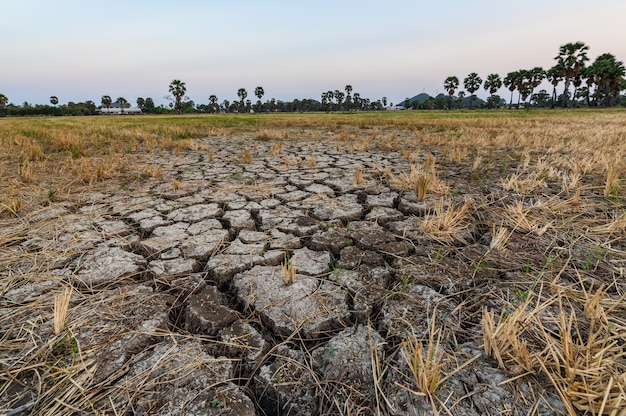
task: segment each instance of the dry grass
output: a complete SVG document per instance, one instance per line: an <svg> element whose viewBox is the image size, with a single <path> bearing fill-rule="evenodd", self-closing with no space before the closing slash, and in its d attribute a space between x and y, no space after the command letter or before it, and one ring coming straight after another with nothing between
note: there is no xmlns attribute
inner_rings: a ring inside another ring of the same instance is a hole
<svg viewBox="0 0 626 416"><path fill-rule="evenodd" d="M354 182L356 185L360 185L364 183L364 176L362 168L359 166L357 167L356 167L354 175Z"/></svg>
<svg viewBox="0 0 626 416"><path fill-rule="evenodd" d="M471 224L471 216L474 205L473 199L467 199L459 206L445 206L444 200L441 199L431 214L427 214L420 222L421 230L424 234L434 239L443 243L467 243L467 232Z"/></svg>
<svg viewBox="0 0 626 416"><path fill-rule="evenodd" d="M482 323L485 352L496 359L501 367L515 374L542 373L552 384L565 404L569 414L574 415L585 412L596 415L609 414L618 416L626 404L626 355L620 342L626 335L626 322L624 318L623 296L618 298L607 294L606 288L600 287L589 293L582 284L577 288L573 286L554 288L555 294L548 296L541 293L529 296L525 301L512 309L502 309L499 318L495 319L493 311L483 310Z"/></svg>

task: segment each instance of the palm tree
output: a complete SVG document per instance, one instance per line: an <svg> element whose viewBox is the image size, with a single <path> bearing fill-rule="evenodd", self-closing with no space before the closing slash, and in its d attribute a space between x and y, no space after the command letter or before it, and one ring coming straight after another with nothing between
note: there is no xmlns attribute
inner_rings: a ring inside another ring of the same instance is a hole
<svg viewBox="0 0 626 416"><path fill-rule="evenodd" d="M554 58L557 60L557 66L563 75L564 79L563 107L568 107L569 89L571 81L582 71L585 66L585 62L589 60L587 56L587 50L590 48L582 42L576 42L574 43L568 43L559 47L559 55Z"/></svg>
<svg viewBox="0 0 626 416"><path fill-rule="evenodd" d="M169 88L169 92L174 96L176 109L179 114L182 112L182 99L186 92L186 86L184 82L175 79L170 83Z"/></svg>
<svg viewBox="0 0 626 416"><path fill-rule="evenodd" d="M50 99L51 104L55 106L59 103L57 102L59 102L57 97L55 96L51 96Z"/></svg>
<svg viewBox="0 0 626 416"><path fill-rule="evenodd" d="M529 78L531 90L531 98L534 93L535 88L539 86L543 81L546 77L546 71L541 67L533 67L529 72Z"/></svg>
<svg viewBox="0 0 626 416"><path fill-rule="evenodd" d="M103 95L101 99L101 104L105 107L107 108L107 112L108 112L112 103L112 100L110 96L106 95Z"/></svg>
<svg viewBox="0 0 626 416"><path fill-rule="evenodd" d="M382 97L382 99L381 100L384 107L387 107L387 97Z"/></svg>
<svg viewBox="0 0 626 416"><path fill-rule="evenodd" d="M510 102L508 108L511 109L512 105L513 93L518 86L520 77L520 71L512 71L507 74L503 80L503 85L508 88L511 93L510 100Z"/></svg>
<svg viewBox="0 0 626 416"><path fill-rule="evenodd" d="M482 84L482 80L476 72L471 72L464 80L464 85L466 89L470 92L470 110L472 107L472 103L474 95L474 92L478 90Z"/></svg>
<svg viewBox="0 0 626 416"><path fill-rule="evenodd" d="M452 96L453 96L456 89L458 88L459 84L459 79L455 76L449 76L444 82L444 88L448 93L449 95L448 106L449 111L451 108L452 100Z"/></svg>
<svg viewBox="0 0 626 416"><path fill-rule="evenodd" d="M145 99L141 97L138 97L136 101L137 107L142 110L144 110L143 109L145 105Z"/></svg>
<svg viewBox="0 0 626 416"><path fill-rule="evenodd" d="M213 112L217 112L217 108L218 98L216 95L213 94L209 96L209 102L211 106L211 111Z"/></svg>
<svg viewBox="0 0 626 416"><path fill-rule="evenodd" d="M118 103L119 103L121 111L121 114L124 114L124 109L128 101L123 97L118 97L116 101Z"/></svg>
<svg viewBox="0 0 626 416"><path fill-rule="evenodd" d="M346 85L344 89L346 94L345 98L346 106L349 108L352 102L352 98L351 94L353 90L353 88L350 84Z"/></svg>
<svg viewBox="0 0 626 416"><path fill-rule="evenodd" d="M258 85L255 89L254 93L255 95L258 99L257 105L259 112L261 109L262 103L261 105L261 100L264 94L264 90L263 87L259 86Z"/></svg>
<svg viewBox="0 0 626 416"><path fill-rule="evenodd" d="M564 75L558 65L556 65L545 72L547 80L552 84L553 88L551 99L551 108L555 107L557 100L557 94L556 89L558 85L563 78Z"/></svg>
<svg viewBox="0 0 626 416"><path fill-rule="evenodd" d="M240 106L242 112L246 103L244 101L247 96L247 92L245 88L240 88L237 93L237 94L240 99Z"/></svg>
<svg viewBox="0 0 626 416"><path fill-rule="evenodd" d="M502 80L498 74L493 73L488 75L484 83L484 89L490 93L489 105L490 107L494 104L493 101L493 95L498 89L502 87Z"/></svg>
<svg viewBox="0 0 626 416"><path fill-rule="evenodd" d="M335 98L337 102L338 109L341 110L344 97L344 93L339 90L335 90L334 95Z"/></svg>
<svg viewBox="0 0 626 416"><path fill-rule="evenodd" d="M516 87L518 91L518 100L517 107L520 108L520 101L526 102L527 98L531 95L533 87L532 86L532 75L531 71L522 69L518 71L518 76L516 80Z"/></svg>
<svg viewBox="0 0 626 416"><path fill-rule="evenodd" d="M356 110L359 110L362 103L360 93L356 92L358 93L354 93L353 98L353 100L354 106Z"/></svg>

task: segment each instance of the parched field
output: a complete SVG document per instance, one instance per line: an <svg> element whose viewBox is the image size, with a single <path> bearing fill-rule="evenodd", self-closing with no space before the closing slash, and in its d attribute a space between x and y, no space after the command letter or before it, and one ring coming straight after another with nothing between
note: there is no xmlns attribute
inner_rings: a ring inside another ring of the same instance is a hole
<svg viewBox="0 0 626 416"><path fill-rule="evenodd" d="M0 119L0 414L9 415L550 415L626 415L626 111L583 111L387 112L347 114L282 114Z"/></svg>

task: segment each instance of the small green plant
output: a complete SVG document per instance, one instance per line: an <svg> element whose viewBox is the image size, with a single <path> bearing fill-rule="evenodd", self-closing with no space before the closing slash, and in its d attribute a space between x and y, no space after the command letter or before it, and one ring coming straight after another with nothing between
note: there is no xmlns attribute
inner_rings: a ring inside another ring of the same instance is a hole
<svg viewBox="0 0 626 416"><path fill-rule="evenodd" d="M437 263L441 260L442 257L443 247L439 247L436 253L435 257L434 262Z"/></svg>
<svg viewBox="0 0 626 416"><path fill-rule="evenodd" d="M222 404L218 399L214 399L210 402L210 406L214 408L220 407Z"/></svg>
<svg viewBox="0 0 626 416"><path fill-rule="evenodd" d="M327 358L334 358L335 356L336 348L332 347L327 347L324 351L324 357Z"/></svg>

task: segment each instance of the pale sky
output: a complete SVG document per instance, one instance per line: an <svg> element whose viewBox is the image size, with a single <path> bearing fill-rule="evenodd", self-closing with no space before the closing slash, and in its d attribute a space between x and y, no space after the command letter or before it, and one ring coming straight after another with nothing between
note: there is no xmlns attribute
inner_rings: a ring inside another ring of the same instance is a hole
<svg viewBox="0 0 626 416"><path fill-rule="evenodd" d="M590 47L588 54L591 60L603 53L613 53L620 61L626 61L626 1L538 0L512 1L462 0L411 1L407 0L318 0L314 1L258 0L219 1L109 0L94 1L62 0L0 0L0 91L14 103L48 104L50 95L57 95L61 104L90 100L99 105L102 96L124 97L133 105L138 97L152 97L157 105L164 104L170 82L177 78L186 83L188 96L197 104L208 103L208 96L215 93L220 101L237 99L238 88L246 88L249 100L256 101L253 92L257 85L265 89L264 101L271 98L287 101L305 98L319 99L322 92L344 88L347 83L363 97L375 100L385 96L394 103L422 92L432 95L443 92L443 81L453 74L461 80L471 72L476 72L483 78L494 72L504 77L507 72L539 66L548 68L554 65L559 46L569 42L583 41ZM508 100L508 90L502 89L499 93ZM483 89L478 96L487 96Z"/></svg>

